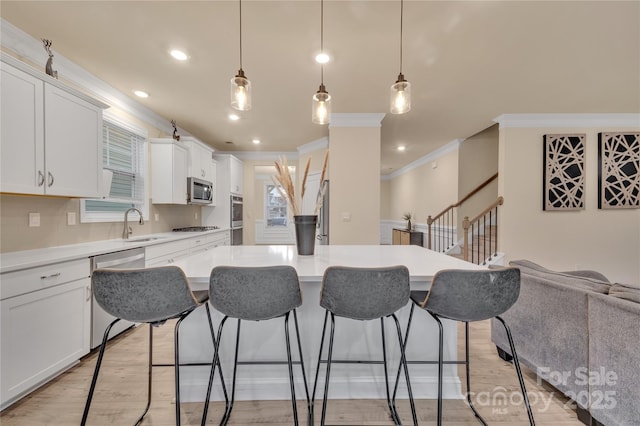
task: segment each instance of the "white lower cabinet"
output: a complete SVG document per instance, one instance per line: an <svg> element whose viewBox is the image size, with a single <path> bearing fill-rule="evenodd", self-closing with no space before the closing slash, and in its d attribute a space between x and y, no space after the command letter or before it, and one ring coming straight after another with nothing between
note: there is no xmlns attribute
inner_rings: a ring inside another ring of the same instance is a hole
<svg viewBox="0 0 640 426"><path fill-rule="evenodd" d="M59 268L55 265L11 273L2 274L3 285L15 286L18 282L24 282L24 289L37 290L17 295L13 292L3 292L0 304L1 333L0 364L0 393L2 399L0 409L4 408L35 388L73 364L89 352L91 309L91 300L89 270L89 260L66 262Z"/></svg>
<svg viewBox="0 0 640 426"><path fill-rule="evenodd" d="M189 255L192 242L188 239L153 245L145 248L145 267L156 266L161 266L168 265L181 258Z"/></svg>

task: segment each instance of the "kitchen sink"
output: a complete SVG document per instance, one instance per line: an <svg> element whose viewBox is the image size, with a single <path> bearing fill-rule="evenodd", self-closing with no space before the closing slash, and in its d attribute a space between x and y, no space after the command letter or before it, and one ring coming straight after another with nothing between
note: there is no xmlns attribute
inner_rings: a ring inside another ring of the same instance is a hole
<svg viewBox="0 0 640 426"><path fill-rule="evenodd" d="M166 238L164 237L138 237L140 238L127 239L123 239L123 242L128 242L132 243L143 242L154 241L156 240Z"/></svg>

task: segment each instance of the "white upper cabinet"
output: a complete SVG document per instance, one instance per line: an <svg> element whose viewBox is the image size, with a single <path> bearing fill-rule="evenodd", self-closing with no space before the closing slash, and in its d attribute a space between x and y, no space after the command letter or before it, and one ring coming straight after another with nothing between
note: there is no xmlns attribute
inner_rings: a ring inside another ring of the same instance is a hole
<svg viewBox="0 0 640 426"><path fill-rule="evenodd" d="M213 149L192 137L182 137L180 142L184 142L189 151L189 169L188 176L193 177L215 183L215 172L213 164Z"/></svg>
<svg viewBox="0 0 640 426"><path fill-rule="evenodd" d="M2 61L0 93L1 103L1 169L0 192L77 197L100 197L102 187L102 110L108 106L93 99L3 54Z"/></svg>
<svg viewBox="0 0 640 426"><path fill-rule="evenodd" d="M157 204L187 204L187 186L188 152L186 148L172 139L150 139L151 153L151 183L152 203Z"/></svg>
<svg viewBox="0 0 640 426"><path fill-rule="evenodd" d="M234 156L230 156L230 165L229 163L230 171L230 192L233 194L243 195L243 162Z"/></svg>

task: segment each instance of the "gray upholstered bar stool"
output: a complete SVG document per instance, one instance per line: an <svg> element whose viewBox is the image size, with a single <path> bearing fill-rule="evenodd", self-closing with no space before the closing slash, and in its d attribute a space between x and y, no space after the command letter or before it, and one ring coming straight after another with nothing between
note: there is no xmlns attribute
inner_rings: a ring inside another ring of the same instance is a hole
<svg viewBox="0 0 640 426"><path fill-rule="evenodd" d="M298 419L293 368L289 330L289 315L293 312L294 323L306 396L307 408L309 404L309 394L304 365L296 309L302 305L302 296L297 272L293 267L285 265L261 267L242 267L220 266L213 268L210 275L209 302L215 309L224 315L218 328L217 341L212 366L219 365L219 347L224 325L228 318L237 318L237 326L232 391L220 424L225 425L229 420L233 407L235 395L237 364L283 364L279 361L238 361L241 321L260 321L278 318L284 318L285 340L294 423L298 426ZM209 381L201 424L205 426L215 369L212 368Z"/></svg>
<svg viewBox="0 0 640 426"><path fill-rule="evenodd" d="M412 304L405 339L408 339L413 312L416 305L425 310L435 319L439 328L438 385L437 426L442 425L442 401L443 363L461 363L466 365L466 395L468 403L479 421L486 426L487 424L472 403L470 385L469 348L469 322L486 320L494 317L502 323L506 331L513 356L513 361L531 426L535 424L510 330L500 315L509 309L518 299L520 288L520 270L516 268L484 270L443 270L435 274L429 291L411 291ZM465 361L443 361L443 329L441 318L465 322ZM409 361L409 363L433 363L433 361Z"/></svg>
<svg viewBox="0 0 640 426"><path fill-rule="evenodd" d="M156 268L115 270L99 269L93 272L92 277L93 292L97 302L104 310L117 318L107 328L104 334L85 407L81 424L85 426L88 415L100 369L107 343L109 333L113 325L122 319L138 323L149 323L148 395L146 408L135 424L139 425L150 408L152 385L153 349L153 327L158 326L171 319L177 319L174 331L174 357L176 404L175 410L176 425L180 425L179 360L179 328L182 320L203 303L206 308L213 345L215 349L214 331L207 302L208 298L208 291L192 291L188 281L182 270L174 265Z"/></svg>
<svg viewBox="0 0 640 426"><path fill-rule="evenodd" d="M404 266L398 266L374 268L362 268L335 266L326 269L323 278L320 300L320 306L326 309L311 404L311 409L313 406L321 363L326 363L326 372L321 419L321 425L325 424L326 411L331 367L331 363L361 363L380 364L380 361L370 360L333 360L332 356L335 331L335 316L363 321L380 319L381 329L383 361L387 402L391 417L395 424L402 424L395 405L390 397L384 324L385 317L391 317L395 323L401 356L400 368L404 368L411 410L414 424L418 424L405 357L401 329L395 312L406 305L409 301L410 289L409 270ZM331 323L327 359L323 361L322 356L328 317L330 313ZM399 380L397 376L396 387Z"/></svg>

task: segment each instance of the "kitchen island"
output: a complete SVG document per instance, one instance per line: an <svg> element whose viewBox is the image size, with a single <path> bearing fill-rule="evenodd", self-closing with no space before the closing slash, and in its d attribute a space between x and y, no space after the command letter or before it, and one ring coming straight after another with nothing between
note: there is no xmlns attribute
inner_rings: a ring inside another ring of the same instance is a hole
<svg viewBox="0 0 640 426"><path fill-rule="evenodd" d="M409 269L412 290L428 290L432 277L441 269L482 269L480 266L420 247L391 245L347 246L316 246L314 256L299 256L295 246L222 246L175 262L191 280L194 289L208 289L208 280L212 268L216 266L252 266L291 265L296 269L300 279L304 304L297 310L306 371L311 392L315 373L325 310L319 306L322 276L327 267L337 265L359 267L372 267L404 265ZM204 308L199 309L185 319L181 327L180 355L182 363L191 364L181 367L181 401L204 401L210 366L197 364L211 362L213 350ZM368 364L333 364L331 372L331 383L329 397L338 399L385 398L383 366ZM380 325L379 321L354 321L336 317L334 359L365 360L382 360ZM290 395L286 363L282 365L242 365L238 367L236 399L241 400L289 399ZM286 360L283 319L258 322L243 321L239 361ZM407 346L408 361L425 360L437 360L438 348L438 335L436 323L425 313L417 311L412 322L411 337ZM415 398L435 398L437 394L437 365L410 364L412 388ZM229 321L223 333L220 357L224 373L230 378L232 372L236 321ZM456 365L444 365L444 398L462 398ZM457 334L455 322L444 320L445 334L445 360L457 360ZM387 336L387 354L391 371L395 373L399 360L395 328L389 321L385 332ZM404 334L410 304L397 312ZM219 382L219 377L216 373L212 400L223 400ZM296 391L299 398L305 394L299 369L294 369L297 378ZM222 315L212 310L214 326L219 326ZM402 380L398 397L406 399L406 389ZM319 385L322 390L323 376L322 371ZM297 360L297 350L292 354Z"/></svg>

